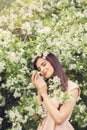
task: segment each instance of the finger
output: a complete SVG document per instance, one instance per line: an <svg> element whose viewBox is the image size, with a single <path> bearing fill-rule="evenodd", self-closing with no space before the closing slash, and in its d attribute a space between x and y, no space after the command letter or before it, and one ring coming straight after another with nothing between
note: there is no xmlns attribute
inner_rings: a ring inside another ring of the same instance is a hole
<svg viewBox="0 0 87 130"><path fill-rule="evenodd" d="M34 82L34 78L35 79L33 75L31 78L32 82Z"/></svg>
<svg viewBox="0 0 87 130"><path fill-rule="evenodd" d="M30 79L34 80L35 76L35 72L33 71L30 73L32 74L32 78Z"/></svg>
<svg viewBox="0 0 87 130"><path fill-rule="evenodd" d="M40 81L45 81L42 76L38 75Z"/></svg>
<svg viewBox="0 0 87 130"><path fill-rule="evenodd" d="M39 78L39 75L35 75L35 77L34 78L36 82Z"/></svg>
<svg viewBox="0 0 87 130"><path fill-rule="evenodd" d="M39 79L38 75L32 75L31 79L33 84L37 84L38 79Z"/></svg>
<svg viewBox="0 0 87 130"><path fill-rule="evenodd" d="M35 74L35 73L34 69L32 72L31 70L31 74Z"/></svg>
<svg viewBox="0 0 87 130"><path fill-rule="evenodd" d="M33 85L35 85L35 75L33 74L31 78Z"/></svg>

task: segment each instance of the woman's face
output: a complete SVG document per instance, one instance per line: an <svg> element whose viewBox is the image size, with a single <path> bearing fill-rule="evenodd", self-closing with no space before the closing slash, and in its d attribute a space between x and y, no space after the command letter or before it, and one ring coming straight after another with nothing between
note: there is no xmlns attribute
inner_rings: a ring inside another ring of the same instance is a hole
<svg viewBox="0 0 87 130"><path fill-rule="evenodd" d="M36 65L38 69L38 70L42 76L48 79L49 78L52 76L53 76L54 72L54 68L53 67L49 61L43 58L39 58L36 63Z"/></svg>

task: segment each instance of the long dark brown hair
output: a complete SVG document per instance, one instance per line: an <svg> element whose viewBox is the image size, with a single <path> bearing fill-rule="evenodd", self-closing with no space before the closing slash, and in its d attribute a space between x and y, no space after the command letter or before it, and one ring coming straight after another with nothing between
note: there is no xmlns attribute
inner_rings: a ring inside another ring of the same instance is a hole
<svg viewBox="0 0 87 130"><path fill-rule="evenodd" d="M46 56L46 58L52 65L54 69L54 75L59 77L62 85L62 90L65 91L66 91L68 85L67 84L68 79L67 76L64 71L63 68L58 59L54 54L50 53ZM36 63L38 59L43 57L43 55L41 56L37 56L35 60L34 61L34 69L37 70L38 70L37 65L36 67Z"/></svg>

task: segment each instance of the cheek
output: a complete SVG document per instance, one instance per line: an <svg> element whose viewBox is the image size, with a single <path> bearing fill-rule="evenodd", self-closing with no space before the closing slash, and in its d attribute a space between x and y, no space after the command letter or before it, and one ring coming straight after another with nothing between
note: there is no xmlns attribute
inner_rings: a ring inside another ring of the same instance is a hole
<svg viewBox="0 0 87 130"><path fill-rule="evenodd" d="M49 65L49 69L51 73L54 73L54 69L52 65Z"/></svg>
<svg viewBox="0 0 87 130"><path fill-rule="evenodd" d="M52 66L52 72L54 75L54 68Z"/></svg>

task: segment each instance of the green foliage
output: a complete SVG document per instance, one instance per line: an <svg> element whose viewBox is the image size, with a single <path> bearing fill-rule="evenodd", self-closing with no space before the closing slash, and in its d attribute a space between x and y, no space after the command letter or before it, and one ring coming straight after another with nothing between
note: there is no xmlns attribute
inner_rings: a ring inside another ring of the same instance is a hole
<svg viewBox="0 0 87 130"><path fill-rule="evenodd" d="M0 129L3 130L31 130L35 130L38 125L38 120L36 123L33 119L33 115L35 114L36 102L36 91L31 84L31 72L33 69L33 61L36 56L42 53L45 55L50 52L53 52L58 58L61 62L69 78L77 83L81 89L81 98L78 102L74 111L71 117L71 122L77 130L85 130L87 127L87 99L86 101L87 95L87 89L86 91L87 83L87 72L86 74L87 68L87 0L65 0L36 0L38 1L30 0L31 1L23 0L17 0L15 1L9 2L8 7L3 4L1 8L0 19ZM32 119L31 116L32 113Z"/></svg>

